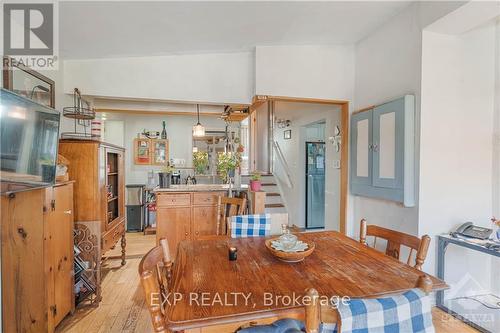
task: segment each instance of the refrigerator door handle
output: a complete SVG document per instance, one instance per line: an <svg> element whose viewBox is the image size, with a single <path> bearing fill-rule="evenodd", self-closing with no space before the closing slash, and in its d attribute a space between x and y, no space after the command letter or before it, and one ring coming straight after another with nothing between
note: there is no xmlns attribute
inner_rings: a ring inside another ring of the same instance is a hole
<svg viewBox="0 0 500 333"><path fill-rule="evenodd" d="M312 174L311 176L309 173L308 177L307 196L307 205L309 208L307 211L307 219L306 224L312 218L312 214L311 210L312 206L314 184L313 183L314 179Z"/></svg>

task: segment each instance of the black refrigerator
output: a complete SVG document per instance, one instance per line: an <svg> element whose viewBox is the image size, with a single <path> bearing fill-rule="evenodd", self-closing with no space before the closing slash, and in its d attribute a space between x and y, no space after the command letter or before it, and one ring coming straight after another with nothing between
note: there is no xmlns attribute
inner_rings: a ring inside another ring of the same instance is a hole
<svg viewBox="0 0 500 333"><path fill-rule="evenodd" d="M306 228L311 229L324 228L325 224L325 142L306 142L305 180L306 188Z"/></svg>

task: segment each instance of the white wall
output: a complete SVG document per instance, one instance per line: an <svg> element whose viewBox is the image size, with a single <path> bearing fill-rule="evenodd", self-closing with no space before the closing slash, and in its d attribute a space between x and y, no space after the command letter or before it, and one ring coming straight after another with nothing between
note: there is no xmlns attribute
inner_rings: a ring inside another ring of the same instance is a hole
<svg viewBox="0 0 500 333"><path fill-rule="evenodd" d="M102 125L101 129L102 133L102 141L122 147L126 146L124 141L125 137L125 124L124 120L105 120L107 121L102 121Z"/></svg>
<svg viewBox="0 0 500 333"><path fill-rule="evenodd" d="M474 221L476 225L491 226L489 219L493 212L492 202L494 97L495 67L495 25L491 23L461 35L446 35L424 30L423 39L420 177L419 234L429 234L434 240L436 235L448 232L465 221ZM455 249L446 253L449 264L447 281L453 283L461 278L464 270L472 274L476 280L484 286L489 286L491 265L486 258L463 249ZM432 242L424 268L429 273L435 273L435 242Z"/></svg>
<svg viewBox="0 0 500 333"><path fill-rule="evenodd" d="M418 195L419 173L418 165L419 155L420 108L422 35L423 28L462 6L464 2L421 2L413 3L355 45L355 68L354 101L351 111L382 103L406 94L414 94L416 98L416 121L415 174L417 187L416 192L416 207L406 208L399 204L392 202L362 197L350 196L348 218L347 233L357 237L359 232L359 221L364 217L371 223L413 234L418 234Z"/></svg>
<svg viewBox="0 0 500 333"><path fill-rule="evenodd" d="M354 83L354 45L340 45L338 46L257 46L256 51L256 77L255 88L256 94L267 95L346 100L352 100Z"/></svg>
<svg viewBox="0 0 500 333"><path fill-rule="evenodd" d="M495 57L496 63L495 76L496 74L495 85L495 106L494 135L493 140L494 144L493 161L493 210L494 216L500 216L500 17L496 23L496 53ZM495 281L496 277L500 276L500 258L492 258L492 281ZM500 295L500 284L498 283L493 286L493 291L496 295Z"/></svg>
<svg viewBox="0 0 500 333"><path fill-rule="evenodd" d="M276 175L283 190L283 197L289 215L290 223L305 228L305 142L309 140L322 140L326 142L325 177L325 230L339 230L340 198L340 169L333 168L333 160L340 160L340 152L336 152L333 145L326 140L334 134L335 125L341 127L341 111L339 106L303 103L275 102L275 119L291 119L291 126L284 129L275 129L274 138L279 144L288 163L294 186L293 190L288 188L284 179L278 178L282 174L279 162L274 162L277 169ZM325 121L325 133L307 133L305 126L320 121ZM291 129L291 139L287 140L283 139L283 131Z"/></svg>
<svg viewBox="0 0 500 333"><path fill-rule="evenodd" d="M413 4L356 45L355 67L356 65L354 105L353 110L355 110L382 103L406 94L415 94L416 98L417 120L420 107L421 41L421 30L419 18L419 4ZM347 233L358 237L359 221L365 217L370 223L412 234L418 234L418 207L406 208L399 204L387 201L355 196L350 199L351 217L350 224L347 228ZM416 153L418 157L418 145Z"/></svg>
<svg viewBox="0 0 500 333"><path fill-rule="evenodd" d="M133 159L134 149L133 144L133 140L143 129L162 132L162 121L166 121L166 128L169 140L170 158L186 159L186 165L191 167L192 157L192 127L196 122L196 116L179 116L123 114L113 114L111 123L114 125L117 121L122 121L124 125L124 135L123 140L126 151L125 160L126 184L139 183L147 184L147 173L152 170L157 171L161 170L161 166L153 166L135 165ZM208 129L224 129L226 123L217 117L209 116L201 116L199 121ZM105 132L109 131L108 125L108 121L105 121Z"/></svg>
<svg viewBox="0 0 500 333"><path fill-rule="evenodd" d="M105 97L135 98L186 101L194 101L220 103L249 103L253 97L254 87L254 55L250 51L241 53L222 53L125 58L84 60L73 60L65 61L64 68L64 90L69 93L77 86L84 94Z"/></svg>

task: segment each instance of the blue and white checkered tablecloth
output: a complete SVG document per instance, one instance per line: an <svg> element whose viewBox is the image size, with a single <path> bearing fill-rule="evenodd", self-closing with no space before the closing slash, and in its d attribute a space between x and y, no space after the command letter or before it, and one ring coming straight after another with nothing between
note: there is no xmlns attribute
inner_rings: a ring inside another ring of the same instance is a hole
<svg viewBox="0 0 500 333"><path fill-rule="evenodd" d="M243 215L235 216L231 217L231 237L234 238L257 237L266 236L270 234L271 226L271 218L270 214L262 214L258 215Z"/></svg>

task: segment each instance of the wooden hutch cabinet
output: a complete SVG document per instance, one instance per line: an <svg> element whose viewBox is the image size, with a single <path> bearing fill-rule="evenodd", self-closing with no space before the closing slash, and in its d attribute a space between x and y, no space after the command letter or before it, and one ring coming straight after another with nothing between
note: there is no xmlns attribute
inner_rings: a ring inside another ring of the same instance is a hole
<svg viewBox="0 0 500 333"><path fill-rule="evenodd" d="M124 148L102 142L89 140L68 140L62 139L59 144L59 153L70 161L69 170L69 178L76 181L75 186L75 222L93 222L100 223L102 254L114 247L121 238L122 254L122 265L125 265L125 201Z"/></svg>

